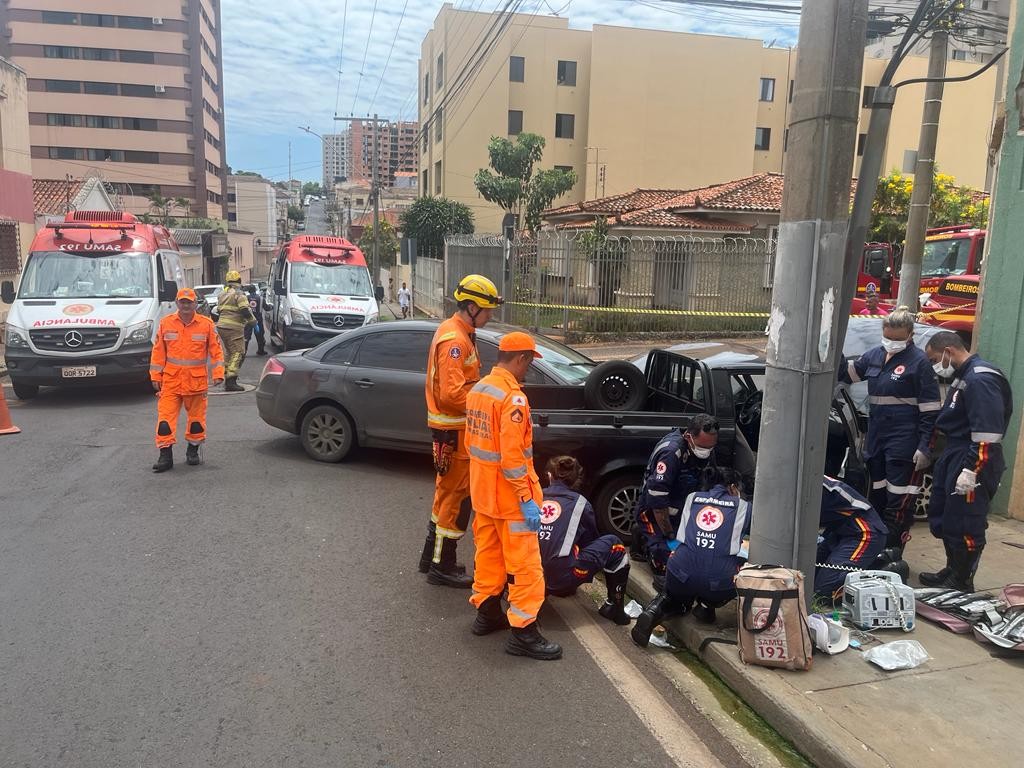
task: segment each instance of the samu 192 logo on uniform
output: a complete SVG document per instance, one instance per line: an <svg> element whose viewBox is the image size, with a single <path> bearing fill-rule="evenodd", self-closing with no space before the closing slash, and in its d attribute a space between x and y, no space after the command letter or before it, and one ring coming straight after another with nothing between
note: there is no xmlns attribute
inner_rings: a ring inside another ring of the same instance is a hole
<svg viewBox="0 0 1024 768"><path fill-rule="evenodd" d="M696 514L695 520L697 527L704 531L714 531L721 527L724 522L724 516L720 510L713 506L703 506Z"/></svg>
<svg viewBox="0 0 1024 768"><path fill-rule="evenodd" d="M553 500L543 501L541 508L541 523L547 525L554 523L560 517L562 510L559 502Z"/></svg>

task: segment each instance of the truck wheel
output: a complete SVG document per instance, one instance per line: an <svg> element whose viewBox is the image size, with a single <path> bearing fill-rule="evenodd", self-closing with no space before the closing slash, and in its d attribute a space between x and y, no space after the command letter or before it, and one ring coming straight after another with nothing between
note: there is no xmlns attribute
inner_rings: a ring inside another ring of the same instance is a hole
<svg viewBox="0 0 1024 768"><path fill-rule="evenodd" d="M615 534L625 543L631 543L631 530L635 517L635 508L642 489L640 479L642 469L637 468L636 472L620 473L603 484L597 493L594 504L599 529L602 534Z"/></svg>
<svg viewBox="0 0 1024 768"><path fill-rule="evenodd" d="M350 452L354 444L354 427L348 415L338 408L330 405L322 405L312 408L303 419L300 430L300 436L303 448L310 457L318 461L336 463L344 459Z"/></svg>
<svg viewBox="0 0 1024 768"><path fill-rule="evenodd" d="M11 382L14 393L19 400L29 400L35 398L38 394L39 390L39 386L22 382L16 379L12 378Z"/></svg>
<svg viewBox="0 0 1024 768"><path fill-rule="evenodd" d="M584 386L584 403L586 408L593 410L625 411L642 409L647 400L648 389L643 371L627 361L612 360L600 364L591 371Z"/></svg>

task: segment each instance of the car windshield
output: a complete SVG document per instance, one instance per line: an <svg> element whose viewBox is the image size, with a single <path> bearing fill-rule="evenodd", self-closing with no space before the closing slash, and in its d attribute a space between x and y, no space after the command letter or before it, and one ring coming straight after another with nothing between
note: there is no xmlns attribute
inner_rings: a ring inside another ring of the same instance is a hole
<svg viewBox="0 0 1024 768"><path fill-rule="evenodd" d="M198 286L194 289L199 297L208 297L214 294L220 290L221 286L217 285L211 286Z"/></svg>
<svg viewBox="0 0 1024 768"><path fill-rule="evenodd" d="M350 265L324 266L308 262L294 262L289 265L289 289L295 293L333 294L352 296L371 296L372 292L367 267Z"/></svg>
<svg viewBox="0 0 1024 768"><path fill-rule="evenodd" d="M100 257L84 256L72 253L59 251L55 252L34 252L30 256L21 281L19 298L107 298L120 297L141 298L153 296L152 255L143 253L110 254Z"/></svg>
<svg viewBox="0 0 1024 768"><path fill-rule="evenodd" d="M584 382L595 363L580 353L566 346L544 336L533 335L535 342L545 364L555 371L568 382L574 384L580 384Z"/></svg>
<svg viewBox="0 0 1024 768"><path fill-rule="evenodd" d="M922 277L941 277L951 275L961 275L967 273L971 240L964 238L936 241L925 242L922 264Z"/></svg>

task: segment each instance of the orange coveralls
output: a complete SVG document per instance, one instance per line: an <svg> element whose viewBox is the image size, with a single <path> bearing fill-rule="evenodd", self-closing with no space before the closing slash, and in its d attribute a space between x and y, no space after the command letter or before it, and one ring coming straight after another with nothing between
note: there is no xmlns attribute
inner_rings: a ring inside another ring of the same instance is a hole
<svg viewBox="0 0 1024 768"><path fill-rule="evenodd" d="M431 519L436 526L436 537L433 558L433 563L439 563L444 539L461 540L468 524L468 519L459 520L461 505L469 497L469 460L465 445L466 401L469 390L480 378L480 365L475 343L474 328L454 315L440 324L433 338L428 355L425 393L427 408L427 421L429 429L456 432L457 442L447 474L436 476L435 491Z"/></svg>
<svg viewBox="0 0 1024 768"><path fill-rule="evenodd" d="M190 323L184 324L176 313L165 317L160 322L150 361L150 379L161 384L158 403L158 423L156 429L156 444L158 448L170 447L175 443L176 425L181 406L184 405L188 424L186 438L189 443L198 444L206 439L206 422L208 378L224 379L223 353L214 324L209 318L196 314Z"/></svg>
<svg viewBox="0 0 1024 768"><path fill-rule="evenodd" d="M476 609L489 597L501 594L507 582L509 606L507 617L512 627L526 627L534 622L545 597L545 589L538 535L527 528L518 504L531 499L540 505L544 498L533 463L532 426L528 401L515 377L504 369L496 367L474 387L467 397L467 441L470 460L470 487L474 511L473 532L476 548L471 603Z"/></svg>

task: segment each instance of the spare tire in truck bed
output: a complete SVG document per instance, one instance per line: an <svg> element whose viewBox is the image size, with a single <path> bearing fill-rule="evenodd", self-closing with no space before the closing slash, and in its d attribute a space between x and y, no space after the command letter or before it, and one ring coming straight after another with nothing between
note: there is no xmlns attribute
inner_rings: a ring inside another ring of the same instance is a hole
<svg viewBox="0 0 1024 768"><path fill-rule="evenodd" d="M601 363L590 372L584 386L584 404L587 409L615 411L641 410L645 406L648 395L648 388L643 371L627 361L614 360Z"/></svg>

